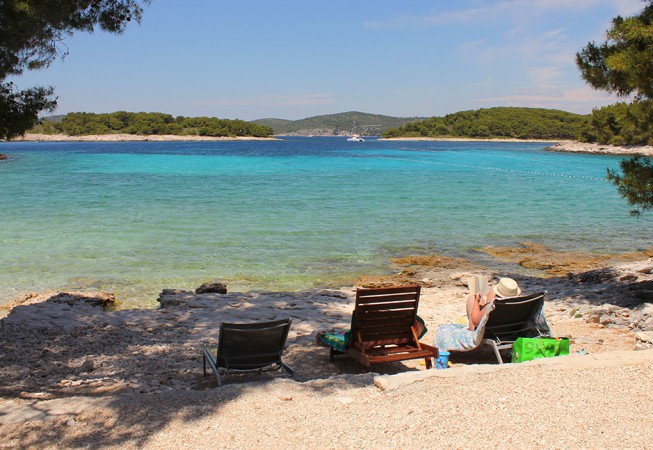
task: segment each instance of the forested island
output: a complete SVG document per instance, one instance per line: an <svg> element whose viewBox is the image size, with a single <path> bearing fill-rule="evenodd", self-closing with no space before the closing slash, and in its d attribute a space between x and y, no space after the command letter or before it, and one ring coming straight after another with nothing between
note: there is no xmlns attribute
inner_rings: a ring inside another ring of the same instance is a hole
<svg viewBox="0 0 653 450"><path fill-rule="evenodd" d="M579 137L580 132L587 120L587 116L551 109L506 107L492 108L458 112L440 117L434 117L406 124L399 127L388 130L382 135L386 138L411 137L444 138L451 137L489 139L495 138L510 139L540 139L544 140L575 139Z"/></svg>
<svg viewBox="0 0 653 450"><path fill-rule="evenodd" d="M251 122L240 120L220 119L213 117L184 117L161 113L129 112L122 111L103 114L78 112L46 118L29 133L75 137L93 135L122 135L199 137L234 138L245 137L268 138L274 135L341 136L353 134L370 135L381 135L385 138L417 137L432 138L578 140L584 142L621 146L636 145L652 145L653 136L653 106L649 100L630 103L620 103L596 109L589 115L581 115L559 110L535 108L499 107L466 111L419 120L353 112L316 116L301 120L263 119Z"/></svg>
<svg viewBox="0 0 653 450"><path fill-rule="evenodd" d="M623 102L595 109L588 115L580 115L559 110L532 108L500 107L459 112L441 117L434 117L405 124L396 128L389 129L383 133L384 138L414 137L443 138L452 137L489 139L493 138L571 140L589 143L608 144L616 146L638 146L653 145L653 100L638 100L631 103Z"/></svg>
<svg viewBox="0 0 653 450"><path fill-rule="evenodd" d="M224 137L269 137L273 135L273 129L267 126L241 120L220 119L213 117L175 117L169 114L140 112L136 113L120 111L120 112L96 114L92 113L77 112L44 121L30 132L44 134L62 134L71 136L119 134L142 135L166 135L189 136Z"/></svg>

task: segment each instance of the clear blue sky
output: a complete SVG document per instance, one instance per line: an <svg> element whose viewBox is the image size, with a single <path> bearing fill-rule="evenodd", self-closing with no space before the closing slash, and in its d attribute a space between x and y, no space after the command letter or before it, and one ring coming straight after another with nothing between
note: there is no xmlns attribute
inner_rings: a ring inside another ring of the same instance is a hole
<svg viewBox="0 0 653 450"><path fill-rule="evenodd" d="M250 120L269 117L295 119L354 110L393 116L438 116L463 110L497 106L521 106L555 108L586 114L594 107L612 103L617 100L587 87L574 63L575 53L590 41L602 41L613 17L638 13L644 6L641 0L415 0L297 1L154 0L145 10L141 24L131 24L122 36L103 33L77 34L64 42L70 55L45 70L27 73L15 81L21 89L35 85L54 85L60 102L56 114L80 111L92 112L141 111Z"/></svg>

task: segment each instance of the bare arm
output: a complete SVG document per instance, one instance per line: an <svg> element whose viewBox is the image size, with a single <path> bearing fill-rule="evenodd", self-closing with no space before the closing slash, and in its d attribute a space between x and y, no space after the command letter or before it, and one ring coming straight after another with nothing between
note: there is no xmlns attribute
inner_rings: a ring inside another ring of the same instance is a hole
<svg viewBox="0 0 653 450"><path fill-rule="evenodd" d="M489 304L491 300L483 297L481 293L474 296L470 294L467 299L467 313L469 324L469 330L474 331L478 326L482 318L485 313L485 310Z"/></svg>

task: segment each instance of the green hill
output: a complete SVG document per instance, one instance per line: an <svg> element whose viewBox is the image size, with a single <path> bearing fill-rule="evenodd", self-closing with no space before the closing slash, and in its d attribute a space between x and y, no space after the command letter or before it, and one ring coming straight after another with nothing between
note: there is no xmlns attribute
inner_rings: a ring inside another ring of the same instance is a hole
<svg viewBox="0 0 653 450"><path fill-rule="evenodd" d="M402 118L351 111L342 113L316 116L294 121L278 119L260 119L252 122L272 128L275 135L323 135L321 136L354 134L367 135L380 135L390 128L395 128L414 121L419 118Z"/></svg>
<svg viewBox="0 0 653 450"><path fill-rule="evenodd" d="M544 139L575 139L579 136L582 125L586 122L588 116L580 115L559 110L534 108L497 107L485 109L458 112L441 117L435 117L406 124L386 131L383 136L387 138L400 137L454 137L489 138Z"/></svg>

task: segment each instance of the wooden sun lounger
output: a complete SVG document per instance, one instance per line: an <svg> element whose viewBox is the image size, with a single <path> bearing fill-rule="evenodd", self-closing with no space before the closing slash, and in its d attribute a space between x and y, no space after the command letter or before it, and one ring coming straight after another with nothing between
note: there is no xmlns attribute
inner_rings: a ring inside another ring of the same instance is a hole
<svg viewBox="0 0 653 450"><path fill-rule="evenodd" d="M372 364L424 358L427 369L432 367L432 359L438 356L437 348L419 342L417 333L414 325L416 319L420 293L420 285L411 285L396 287L367 289L363 288L357 289L355 308L352 319L351 339L344 352L340 352L331 347L330 352L331 360L337 354L345 354L361 363L367 371Z"/></svg>

